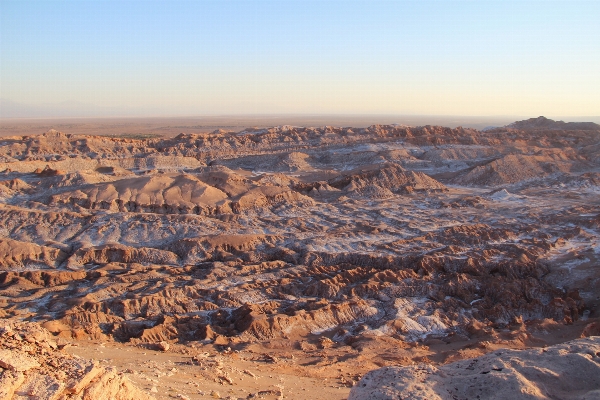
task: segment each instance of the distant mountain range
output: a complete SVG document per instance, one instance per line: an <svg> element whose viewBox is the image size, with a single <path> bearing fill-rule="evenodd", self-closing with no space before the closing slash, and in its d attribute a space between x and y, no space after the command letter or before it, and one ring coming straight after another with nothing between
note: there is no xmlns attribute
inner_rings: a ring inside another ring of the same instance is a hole
<svg viewBox="0 0 600 400"><path fill-rule="evenodd" d="M557 121L541 116L540 117L514 122L506 126L507 128L522 129L528 130L529 129L563 130L600 130L600 125L592 122L571 122Z"/></svg>

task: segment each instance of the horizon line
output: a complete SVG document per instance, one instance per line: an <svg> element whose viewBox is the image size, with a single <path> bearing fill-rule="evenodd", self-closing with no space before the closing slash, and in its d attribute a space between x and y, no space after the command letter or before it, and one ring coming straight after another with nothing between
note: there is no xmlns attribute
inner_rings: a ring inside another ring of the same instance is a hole
<svg viewBox="0 0 600 400"><path fill-rule="evenodd" d="M125 116L121 115L93 116L51 116L29 117L6 117L0 116L0 120L47 120L70 119L148 119L175 118L220 118L243 117L347 117L354 117L358 118L363 117L443 117L480 118L512 118L517 117L532 118L543 117L550 118L545 115L539 115L534 117L523 114L493 114L481 115L459 114L421 114L387 113L230 113L223 114L192 114L170 115L129 115ZM600 118L600 115L559 115L553 118Z"/></svg>

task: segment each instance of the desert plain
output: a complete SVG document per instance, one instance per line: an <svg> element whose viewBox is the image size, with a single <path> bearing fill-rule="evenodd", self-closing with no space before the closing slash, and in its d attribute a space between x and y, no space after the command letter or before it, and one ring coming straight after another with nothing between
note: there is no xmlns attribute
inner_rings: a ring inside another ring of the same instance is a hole
<svg viewBox="0 0 600 400"><path fill-rule="evenodd" d="M566 123L539 117L485 130L431 125L412 126L396 124L359 127L285 125L229 129L221 123L216 130L183 133L124 135L79 134L74 128L14 137L3 127L0 148L0 353L2 398L251 398L322 399L373 398L409 398L486 398L503 390L501 385L488 394L462 375L441 394L423 376L445 377L455 368L475 372L480 359L479 381L510 371L519 378L509 385L525 398L600 398L600 328L600 124ZM577 361L553 370L540 359L546 352L550 363L574 353ZM389 383L404 375L401 390Z"/></svg>

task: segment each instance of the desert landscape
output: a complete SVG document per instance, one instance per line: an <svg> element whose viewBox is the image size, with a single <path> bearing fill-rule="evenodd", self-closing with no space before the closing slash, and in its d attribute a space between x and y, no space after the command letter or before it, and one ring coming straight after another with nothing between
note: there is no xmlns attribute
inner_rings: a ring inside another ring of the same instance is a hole
<svg viewBox="0 0 600 400"><path fill-rule="evenodd" d="M144 137L79 134L75 129L12 137L4 128L0 149L0 399L183 398L389 399L398 398L489 398L503 392L506 398L600 398L600 189L600 124L556 121L539 117L481 130L461 127L389 125L361 127L280 125L268 128L221 129Z"/></svg>

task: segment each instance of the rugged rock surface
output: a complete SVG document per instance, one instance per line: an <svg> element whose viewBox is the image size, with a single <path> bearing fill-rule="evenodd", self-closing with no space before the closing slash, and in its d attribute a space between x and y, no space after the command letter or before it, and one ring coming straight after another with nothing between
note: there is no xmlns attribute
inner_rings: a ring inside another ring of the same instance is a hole
<svg viewBox="0 0 600 400"><path fill-rule="evenodd" d="M161 208L170 213L189 213L193 211L199 212L205 209L214 210L227 199L227 195L218 189L208 185L193 176L187 175L161 175L157 176L144 176L124 179L102 185L96 185L87 189L63 192L52 197L51 203L77 204L85 208L98 209L110 209L121 211L160 212Z"/></svg>
<svg viewBox="0 0 600 400"><path fill-rule="evenodd" d="M600 337L593 337L544 348L525 350L500 350L478 358L468 359L438 367L423 364L403 367L388 367L370 372L363 377L351 391L348 400L371 399L375 400L414 399L442 400L459 398L470 399L596 399L600 398Z"/></svg>
<svg viewBox="0 0 600 400"><path fill-rule="evenodd" d="M329 185L338 189L353 190L361 189L370 186L375 186L384 188L394 192L401 192L410 193L414 191L444 191L448 189L441 183L421 172L407 171L399 165L395 164L384 164L382 165L368 166L342 175L329 181Z"/></svg>
<svg viewBox="0 0 600 400"><path fill-rule="evenodd" d="M3 139L0 154L0 317L10 321L37 320L60 339L125 342L154 349L197 344L240 347L284 342L298 352L340 351L327 362L363 368L415 361L410 349L422 343L448 344L448 354L439 355L439 362L503 347L520 347L550 343L553 332L561 328L593 332L599 315L600 145L598 131L499 128L484 132L469 129L426 126L375 125L364 129L331 127L311 128L289 126L183 135L168 139L120 139L48 132L44 135Z"/></svg>
<svg viewBox="0 0 600 400"><path fill-rule="evenodd" d="M83 400L110 399L130 400L152 399L153 397L137 388L124 376L113 369L101 366L96 363L71 356L64 352L48 331L34 323L10 323L3 321L0 327L0 398L8 400L27 399L79 399Z"/></svg>
<svg viewBox="0 0 600 400"><path fill-rule="evenodd" d="M508 155L481 166L476 167L454 181L464 185L491 186L507 185L539 178L558 173L567 173L576 166L576 163L559 160L555 160L548 156Z"/></svg>
<svg viewBox="0 0 600 400"><path fill-rule="evenodd" d="M527 120L517 121L507 126L508 128L523 129L540 129L555 130L559 129L561 130L565 129L594 130L600 130L600 125L592 122L572 122L556 121L541 116L536 118L531 118Z"/></svg>

